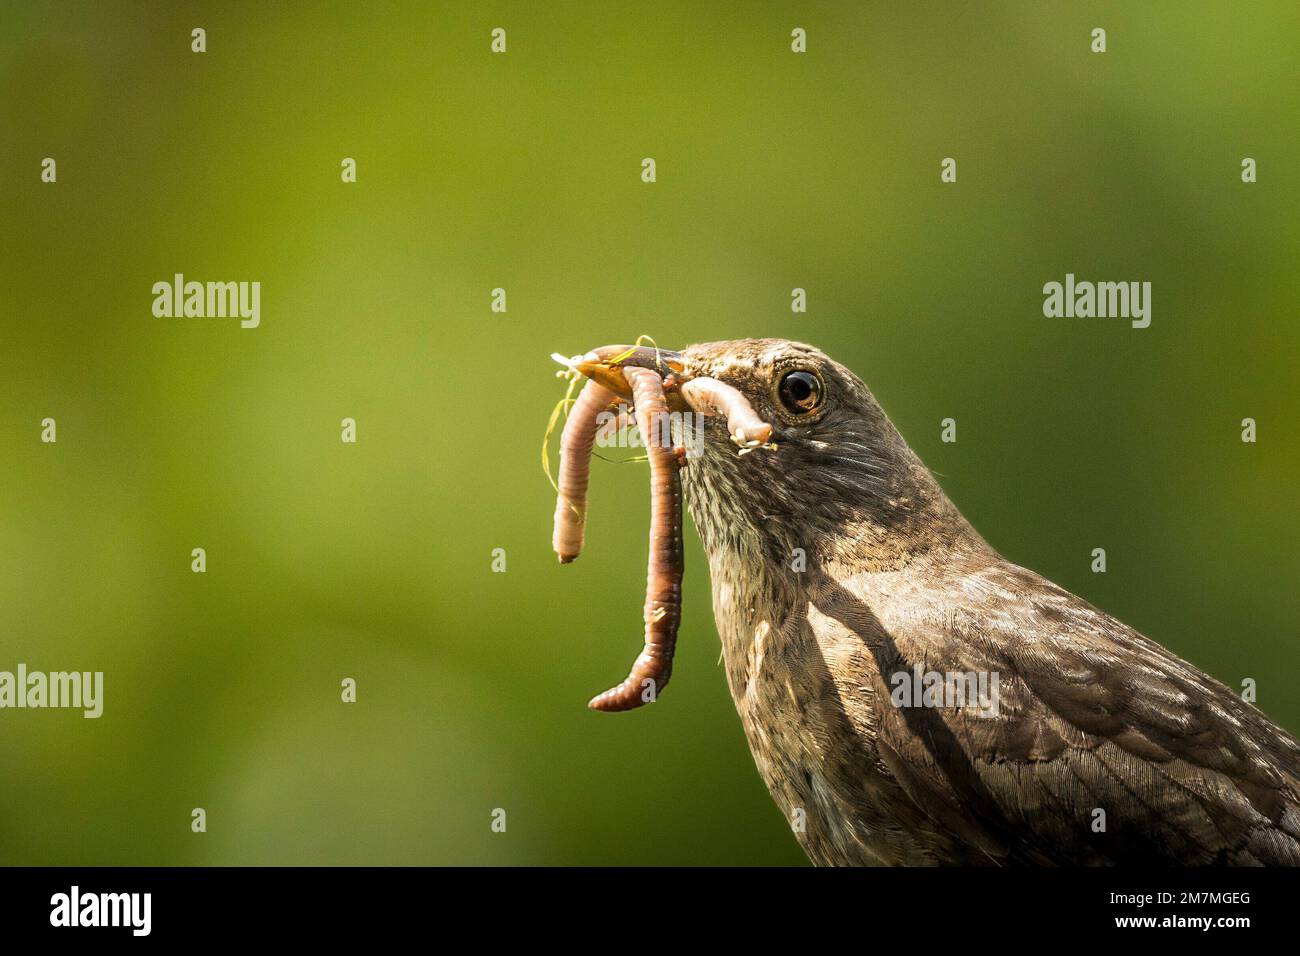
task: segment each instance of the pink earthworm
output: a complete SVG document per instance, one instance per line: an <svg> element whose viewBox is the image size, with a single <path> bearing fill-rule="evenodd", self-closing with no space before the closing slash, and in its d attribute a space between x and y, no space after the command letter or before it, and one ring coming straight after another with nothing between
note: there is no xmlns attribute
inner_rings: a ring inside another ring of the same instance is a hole
<svg viewBox="0 0 1300 956"><path fill-rule="evenodd" d="M643 437L650 466L651 496L651 519L646 597L644 607L645 645L623 682L593 698L587 706L595 710L613 712L629 710L654 701L670 679L680 617L682 577L683 573L682 490L679 472L682 458L672 444L668 428L668 407L660 374L647 368L628 366L622 371L632 390L637 422Z"/></svg>
<svg viewBox="0 0 1300 956"><path fill-rule="evenodd" d="M557 481L557 498L553 528L553 547L561 563L573 562L581 552L584 541L590 462L600 415L615 401L615 395L599 383L588 380L571 409L561 437L559 471Z"/></svg>
<svg viewBox="0 0 1300 956"><path fill-rule="evenodd" d="M702 377L686 380L680 387L682 397L693 410L705 415L713 414L726 415L730 435L737 444L756 446L766 444L772 435L772 425L761 420L743 394L733 387L715 379Z"/></svg>

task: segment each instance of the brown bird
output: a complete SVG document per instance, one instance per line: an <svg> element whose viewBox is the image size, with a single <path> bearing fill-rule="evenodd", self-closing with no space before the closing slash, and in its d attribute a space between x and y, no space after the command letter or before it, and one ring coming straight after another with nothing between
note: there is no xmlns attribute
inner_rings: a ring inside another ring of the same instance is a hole
<svg viewBox="0 0 1300 956"><path fill-rule="evenodd" d="M645 362L667 380L667 394L693 378L715 380L736 389L771 430L770 449L740 456L723 416L705 419L703 451L681 469L688 505L708 556L714 608L730 688L758 769L811 860L825 865L1300 864L1300 744L1227 687L1089 603L997 554L957 510L857 376L813 347L774 338L701 344ZM582 371L625 395L618 379L590 363Z"/></svg>

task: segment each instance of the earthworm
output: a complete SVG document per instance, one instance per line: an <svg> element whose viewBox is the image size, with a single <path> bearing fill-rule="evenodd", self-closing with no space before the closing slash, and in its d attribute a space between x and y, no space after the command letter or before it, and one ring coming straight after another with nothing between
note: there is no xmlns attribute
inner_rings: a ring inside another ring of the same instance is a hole
<svg viewBox="0 0 1300 956"><path fill-rule="evenodd" d="M599 416L616 400L614 394L595 381L588 381L571 409L561 437L559 472L556 484L558 493L553 526L553 547L561 563L570 563L580 554L584 541L590 463Z"/></svg>
<svg viewBox="0 0 1300 956"><path fill-rule="evenodd" d="M766 444L772 435L772 426L760 419L744 395L733 387L715 379L704 377L690 379L682 384L680 389L682 397L691 408L701 414L718 414L727 416L729 434L736 443L750 447Z"/></svg>
<svg viewBox="0 0 1300 956"><path fill-rule="evenodd" d="M683 567L682 492L679 472L680 462L668 431L668 408L660 375L651 369L629 366L622 371L632 391L638 426L642 433L650 468L651 494L651 519L646 599L644 607L645 645L624 681L590 700L589 708L610 712L629 710L655 700L670 679L680 615Z"/></svg>

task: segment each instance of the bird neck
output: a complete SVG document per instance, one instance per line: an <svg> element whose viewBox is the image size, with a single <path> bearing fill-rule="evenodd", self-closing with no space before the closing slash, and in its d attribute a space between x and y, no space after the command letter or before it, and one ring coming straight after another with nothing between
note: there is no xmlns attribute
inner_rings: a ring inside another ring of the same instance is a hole
<svg viewBox="0 0 1300 956"><path fill-rule="evenodd" d="M943 559L943 555L993 551L960 513L916 455L902 442L879 453L888 466L882 473L857 473L843 463L833 470L810 465L794 474L785 470L779 451L769 459L750 457L745 462L756 466L752 473L724 459L722 464L706 459L685 469L688 505L709 558L732 556L754 571L760 565L777 578L803 570L852 568L856 571L895 571L922 557ZM793 489L773 494L771 488Z"/></svg>

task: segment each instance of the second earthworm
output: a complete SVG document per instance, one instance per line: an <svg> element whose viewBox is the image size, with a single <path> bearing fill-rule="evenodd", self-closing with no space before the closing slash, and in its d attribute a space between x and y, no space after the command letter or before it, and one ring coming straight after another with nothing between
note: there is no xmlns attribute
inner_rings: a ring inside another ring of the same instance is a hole
<svg viewBox="0 0 1300 956"><path fill-rule="evenodd" d="M668 409L660 375L647 368L627 367L623 371L633 393L637 425L641 429L650 467L651 489L651 519L646 596L644 610L645 644L625 680L589 701L589 708L602 711L626 711L654 701L670 679L680 616L683 566L682 493L679 462L669 431Z"/></svg>

